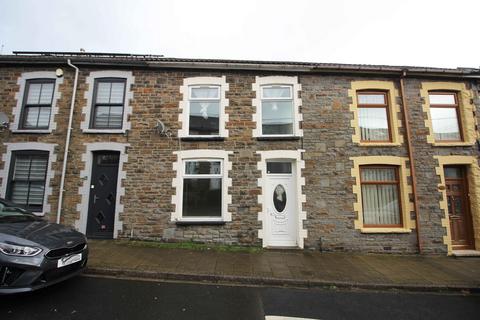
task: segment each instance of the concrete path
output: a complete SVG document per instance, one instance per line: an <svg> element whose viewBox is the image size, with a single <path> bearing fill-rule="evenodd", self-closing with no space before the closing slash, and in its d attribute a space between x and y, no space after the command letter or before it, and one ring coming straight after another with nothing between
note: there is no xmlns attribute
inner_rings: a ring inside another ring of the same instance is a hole
<svg viewBox="0 0 480 320"><path fill-rule="evenodd" d="M167 249L130 246L126 242L90 240L90 255L87 273L121 276L175 280L202 281L266 285L285 285L305 287L323 287L327 286L364 288L369 289L401 289L423 291L451 290L480 292L480 258L459 258L440 256L393 255L339 253L324 253L309 251L271 251L267 250L256 253L226 252L210 250Z"/></svg>

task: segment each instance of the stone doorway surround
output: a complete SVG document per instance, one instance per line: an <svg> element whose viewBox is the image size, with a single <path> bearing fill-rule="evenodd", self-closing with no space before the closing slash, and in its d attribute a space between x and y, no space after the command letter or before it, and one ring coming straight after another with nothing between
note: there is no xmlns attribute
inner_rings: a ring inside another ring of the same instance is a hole
<svg viewBox="0 0 480 320"><path fill-rule="evenodd" d="M266 210L266 187L266 176L267 172L266 167L267 160L288 160L296 162L295 168L297 204L297 245L298 247L303 249L304 245L304 240L307 236L307 230L303 228L303 221L306 220L306 213L303 209L303 205L306 201L306 196L302 190L305 185L305 179L302 175L302 171L305 167L305 163L302 159L302 154L306 150L271 150L269 151L257 151L261 158L257 165L258 170L261 172L261 176L258 180L258 185L261 189L261 192L258 196L258 203L262 205L262 210L258 214L258 220L262 222L262 226L258 233L259 239L262 239L262 246L267 247L269 242L268 235L266 232L267 215Z"/></svg>
<svg viewBox="0 0 480 320"><path fill-rule="evenodd" d="M121 197L125 196L125 189L122 185L122 180L126 179L126 172L124 165L128 160L128 156L126 153L126 148L130 145L125 143L103 142L99 142L95 143L85 143L86 149L82 156L82 160L85 164L84 168L80 173L80 177L83 183L78 192L81 196L81 201L77 206L77 210L80 218L75 220L75 228L84 234L86 233L89 202L91 178L92 173L93 155L93 151L116 151L120 152L118 175L114 224L113 239L117 238L119 233L123 228L123 224L120 220L120 216L124 209L124 206L120 202Z"/></svg>
<svg viewBox="0 0 480 320"><path fill-rule="evenodd" d="M477 157L473 156L434 156L439 165L436 168L436 173L440 178L439 191L443 195L439 203L440 207L444 212L444 216L441 221L442 225L446 230L446 233L443 238L443 242L447 246L448 254L458 256L458 252L464 250L453 250L448 211L445 183L444 166L449 165L464 165L467 169L467 178L469 190L470 209L473 227L473 235L475 248L478 250L480 247L480 168L478 162Z"/></svg>

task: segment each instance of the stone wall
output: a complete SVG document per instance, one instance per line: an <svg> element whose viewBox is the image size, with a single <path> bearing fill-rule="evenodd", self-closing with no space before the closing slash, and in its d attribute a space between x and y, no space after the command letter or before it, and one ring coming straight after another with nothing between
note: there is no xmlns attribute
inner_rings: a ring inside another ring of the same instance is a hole
<svg viewBox="0 0 480 320"><path fill-rule="evenodd" d="M124 134L83 133L79 128L84 116L81 111L86 104L85 92L88 88L85 81L92 69L81 68L74 115L72 137L65 186L65 194L62 222L72 226L80 216L77 206L81 198L79 188L84 184L80 172L86 168L81 156L86 152L85 142L113 142L128 143L128 161L125 165L127 178L124 182L125 194L121 200L125 208L120 218L123 222L123 230L118 236L175 241L194 241L260 245L258 212L262 210L256 198L261 191L257 183L260 173L256 167L260 158L256 150L291 150L304 149L305 168L303 172L306 182L304 189L307 201L303 206L308 215L304 225L308 232L304 247L328 251L351 251L413 253L417 251L416 230L403 234L363 234L353 226L357 214L353 209L355 197L351 187L356 183L351 174L353 163L349 157L384 155L407 157L406 143L393 147L364 147L352 142L353 129L350 124L353 116L349 109L351 81L364 80L391 80L399 90L399 79L366 78L349 76L305 74L281 74L298 76L301 87L304 138L287 141L259 141L251 136L256 125L252 120L252 99L255 95L251 88L256 76L272 75L241 71L178 71L133 69L134 78L131 123L132 129ZM233 183L229 191L233 199L229 209L233 220L223 225L180 226L169 220L174 207L171 201L175 191L171 183L176 174L172 169L176 158L174 151L191 149L222 149L234 152L230 157L233 167L230 175ZM478 147L435 147L427 143L420 92L421 80L408 78L406 82L406 99L409 107L418 187L419 212L422 242L426 253L446 253L446 247L442 240L446 230L441 225L442 212L439 207L438 177L435 173L434 155L479 155ZM227 109L229 137L222 141L180 141L176 138L161 137L153 130L158 118L175 133L180 128L179 115L180 87L187 76L224 76L230 87L225 97L230 101ZM71 69L65 68L64 82L60 87L59 113L56 117L57 129L51 134L16 134L9 132L0 133L3 142L34 141L56 143L57 161L54 165L53 195L49 199L52 211L47 217L54 222L57 205L60 177L74 73ZM17 80L24 71L52 71L56 68L18 68L0 68L0 110L10 115L16 103L15 94L18 90ZM0 143L0 154L5 153L5 146ZM399 132L405 137L403 125ZM404 117L398 113L399 121Z"/></svg>

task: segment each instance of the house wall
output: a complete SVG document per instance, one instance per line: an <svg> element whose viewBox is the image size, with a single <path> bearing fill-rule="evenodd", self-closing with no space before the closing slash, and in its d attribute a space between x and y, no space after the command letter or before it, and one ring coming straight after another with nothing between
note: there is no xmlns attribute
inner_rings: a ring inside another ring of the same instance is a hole
<svg viewBox="0 0 480 320"><path fill-rule="evenodd" d="M62 222L73 226L80 218L79 205L81 201L86 169L84 161L88 143L115 143L125 145L128 159L123 165L125 177L122 181L124 192L120 199L123 209L119 216L122 227L117 236L174 241L196 241L248 245L262 245L258 235L263 223L257 219L262 209L257 197L262 191L257 181L262 177L257 165L261 158L257 151L282 150L302 150L305 167L301 172L306 184L302 191L306 198L303 208L307 216L303 226L307 233L304 243L305 247L330 251L417 253L417 238L415 229L402 233L364 233L354 227L357 214L353 206L357 200L353 190L356 180L352 173L354 157L379 156L408 157L406 142L391 146L363 146L353 141L354 129L350 124L354 116L350 109L352 98L349 93L353 81L389 81L399 90L399 79L372 77L283 73L278 75L297 76L302 88L300 92L303 136L296 140L259 141L252 134L257 124L251 120L255 110L251 100L256 98L252 86L257 76L271 76L271 73L239 71L185 71L138 69L131 70L133 77L130 123L132 129L123 134L83 133L80 126L85 116L81 109L88 105L84 94L88 88L87 78L92 71L100 71L105 69L81 68L79 78L73 122L73 130L66 176ZM233 185L228 189L233 200L228 209L233 220L222 225L178 225L170 218L175 209L172 199L176 191L172 183L176 175L173 165L177 160L175 150L216 149L234 152L228 157L232 165L230 176ZM428 130L425 126L426 115L422 107L421 89L423 81L436 81L407 78L406 83L406 100L409 105L417 182L421 240L425 253L447 253L448 249L443 237L448 233L442 223L445 213L440 207L442 193L438 189L440 179L435 170L438 165L433 156L461 155L479 157L478 146L445 147L435 146L427 142ZM225 126L230 135L223 141L180 141L175 137L181 127L179 102L183 99L180 91L184 78L198 76L226 77L229 88L225 97L230 101L226 110L229 119ZM61 95L57 103L56 129L50 134L14 133L8 131L1 133L0 155L6 153L4 142L41 142L55 144L56 161L51 165L55 175L51 181L52 193L48 198L51 208L47 218L54 222L57 208L60 178L74 74L71 69L64 68L64 78L59 87ZM15 95L19 88L17 81L24 71L53 71L57 68L16 68L0 68L0 112L4 112L12 118L12 111L16 104ZM171 138L159 136L154 129L157 119L162 121L175 135ZM478 90L474 83L464 82L477 98ZM404 126L398 126L399 135L405 137ZM477 99L475 119L479 120L479 107ZM397 112L398 121L403 121L403 112ZM395 103L401 106L401 98L395 95ZM415 220L415 212L409 212L410 219ZM411 178L406 183L411 189Z"/></svg>

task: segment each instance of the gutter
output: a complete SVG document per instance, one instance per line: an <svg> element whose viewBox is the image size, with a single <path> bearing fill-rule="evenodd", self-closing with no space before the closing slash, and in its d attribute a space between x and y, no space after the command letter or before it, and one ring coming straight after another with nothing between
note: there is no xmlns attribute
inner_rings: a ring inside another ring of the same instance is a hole
<svg viewBox="0 0 480 320"><path fill-rule="evenodd" d="M400 79L400 91L402 102L402 106L404 122L405 132L407 144L407 148L409 160L410 173L412 186L412 190L414 206L416 225L416 233L417 239L418 253L421 254L422 252L422 244L420 234L420 224L419 209L417 193L417 184L415 168L414 164L413 151L413 147L411 143L411 134L409 114L408 106L406 102L405 93L405 89L404 80L407 74L407 70L403 70Z"/></svg>
<svg viewBox="0 0 480 320"><path fill-rule="evenodd" d="M79 68L72 64L69 58L66 63L71 67L75 69L75 74L73 90L72 94L70 110L68 126L67 131L63 161L63 165L62 169L60 187L58 203L57 210L56 223L60 223L61 214L63 198L65 178L67 165L68 156L69 148L71 137L72 125L74 108L75 104L76 95L78 80Z"/></svg>
<svg viewBox="0 0 480 320"><path fill-rule="evenodd" d="M480 79L480 70L471 68L444 69L440 68L418 67L387 66L336 64L325 64L302 62L255 61L241 60L222 60L206 59L203 61L193 59L167 58L150 59L148 58L140 59L124 57L113 58L99 57L71 56L77 66L110 67L160 69L184 69L217 70L259 71L282 72L293 72L325 74L341 74L380 75L396 77L404 70L408 71L410 76L427 77L452 78L465 79L463 78ZM65 56L19 56L0 56L0 65L12 66L25 65L45 65L63 63Z"/></svg>

